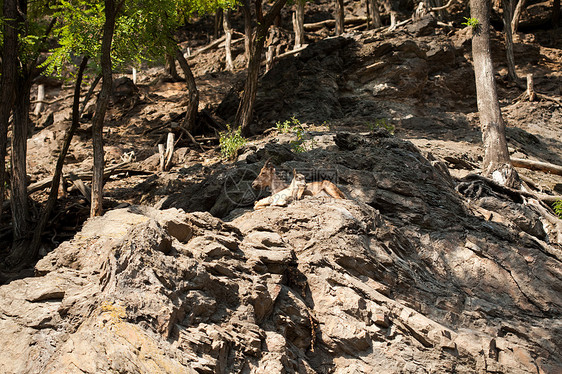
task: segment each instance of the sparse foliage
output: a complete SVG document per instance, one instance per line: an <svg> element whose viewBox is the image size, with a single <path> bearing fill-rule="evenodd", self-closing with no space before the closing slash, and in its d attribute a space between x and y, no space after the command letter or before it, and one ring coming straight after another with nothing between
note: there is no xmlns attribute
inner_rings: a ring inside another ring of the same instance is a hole
<svg viewBox="0 0 562 374"><path fill-rule="evenodd" d="M562 219L562 200L558 200L553 204L553 208L555 212L558 216L558 217Z"/></svg>
<svg viewBox="0 0 562 374"><path fill-rule="evenodd" d="M227 125L227 131L220 133L219 143L221 151L221 155L226 159L231 159L237 154L238 150L242 147L247 143L247 139L241 135L241 129L239 128L235 130L230 127L230 125Z"/></svg>

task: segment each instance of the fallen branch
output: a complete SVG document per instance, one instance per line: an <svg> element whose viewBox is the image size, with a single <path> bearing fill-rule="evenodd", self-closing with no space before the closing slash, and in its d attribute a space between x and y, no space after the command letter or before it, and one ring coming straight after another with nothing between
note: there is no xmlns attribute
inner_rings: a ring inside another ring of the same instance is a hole
<svg viewBox="0 0 562 374"><path fill-rule="evenodd" d="M511 162L514 167L524 168L558 175L562 175L562 166L544 162L528 160L527 159L511 158Z"/></svg>
<svg viewBox="0 0 562 374"><path fill-rule="evenodd" d="M335 20L333 19L329 19L327 20L314 23L304 24L304 29L307 31L313 31L321 29L324 27L334 27L335 25ZM367 17L351 17L344 20L344 24L355 24L367 22Z"/></svg>
<svg viewBox="0 0 562 374"><path fill-rule="evenodd" d="M223 36L217 39L206 46L199 49L190 55L185 58L190 59L191 59L200 54L206 51L211 49L216 48L226 39L226 35L223 35Z"/></svg>
<svg viewBox="0 0 562 374"><path fill-rule="evenodd" d="M308 47L308 44L307 44L298 48L281 54L275 57L277 58L274 59L278 60L279 59L287 56L296 54L302 51Z"/></svg>
<svg viewBox="0 0 562 374"><path fill-rule="evenodd" d="M69 180L71 180L74 186L79 190L89 203L91 203L91 189L87 186L84 183L79 177L72 173L70 173L69 176Z"/></svg>
<svg viewBox="0 0 562 374"><path fill-rule="evenodd" d="M104 173L103 178L105 179L112 175L117 174L124 172L128 172L134 174L152 174L154 173L142 170L126 168L123 167L131 163L128 162L123 162L104 169ZM52 178L46 178L46 179L39 181L29 185L27 189L28 194L30 194L42 190L51 186L52 182ZM93 174L90 170L86 172L80 172L74 173L77 177L83 180L91 180ZM70 179L70 173L64 175L64 179Z"/></svg>

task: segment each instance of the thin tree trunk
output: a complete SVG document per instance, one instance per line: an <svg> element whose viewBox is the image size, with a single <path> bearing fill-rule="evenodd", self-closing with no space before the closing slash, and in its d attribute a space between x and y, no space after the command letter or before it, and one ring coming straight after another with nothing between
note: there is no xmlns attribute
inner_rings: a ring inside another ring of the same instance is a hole
<svg viewBox="0 0 562 374"><path fill-rule="evenodd" d="M521 15L526 2L526 0L519 0L515 8L512 19L512 35L516 35L518 27Z"/></svg>
<svg viewBox="0 0 562 374"><path fill-rule="evenodd" d="M378 28L382 26L382 22L380 17L380 13L378 7L377 1L375 0L367 0L367 7L368 17L370 20L369 24L369 28Z"/></svg>
<svg viewBox="0 0 562 374"><path fill-rule="evenodd" d="M244 37L245 49L246 65L249 66L250 62L251 52L253 39L252 41L252 20L250 0L244 0L242 9L244 16Z"/></svg>
<svg viewBox="0 0 562 374"><path fill-rule="evenodd" d="M82 117L84 111L94 91L102 77L103 76L99 73L91 84L89 89L82 103L80 113L80 117Z"/></svg>
<svg viewBox="0 0 562 374"><path fill-rule="evenodd" d="M175 58L173 54L167 53L166 56L166 69L168 73L172 78L175 81L180 81L182 80L180 76L178 74L176 67L176 62Z"/></svg>
<svg viewBox="0 0 562 374"><path fill-rule="evenodd" d="M3 45L0 84L0 221L2 214L2 210L5 194L5 187L7 179L6 166L8 122L15 98L16 82L18 61L17 56L18 47L17 10L17 0L4 0L3 14L4 18L3 25L4 26L3 33Z"/></svg>
<svg viewBox="0 0 562 374"><path fill-rule="evenodd" d="M79 126L80 114L79 105L80 107L80 92L84 71L87 65L88 59L86 55L82 60L78 72L75 85L72 112L72 121L70 126L65 135L60 153L57 162L54 173L50 192L46 203L42 211L38 222L34 232L30 250L30 258L32 261L37 258L38 252L41 242L41 236L47 224L54 207L57 200L61 177L65 159L69 149L74 134Z"/></svg>
<svg viewBox="0 0 562 374"><path fill-rule="evenodd" d="M222 8L218 8L215 13L214 28L214 33L213 37L216 41L219 37L221 26L223 22L223 10Z"/></svg>
<svg viewBox="0 0 562 374"><path fill-rule="evenodd" d="M304 28L304 20L305 0L296 0L295 11L293 14L293 27L295 34L295 40L294 49L297 49L304 45L305 41L304 37L305 33Z"/></svg>
<svg viewBox="0 0 562 374"><path fill-rule="evenodd" d="M232 56L231 44L232 38L232 29L230 21L230 16L231 12L230 9L226 9L223 15L223 26L226 38L225 39L225 43L226 65L226 69L229 71L234 71L234 66Z"/></svg>
<svg viewBox="0 0 562 374"><path fill-rule="evenodd" d="M344 13L344 1L342 0L334 0L336 1L335 10L335 32L337 36L343 34L345 28Z"/></svg>
<svg viewBox="0 0 562 374"><path fill-rule="evenodd" d="M176 52L176 57L184 74L185 78L188 88L189 101L188 103L186 115L181 126L191 133L193 133L196 129L196 120L198 111L199 99L199 94L194 77L188 63L179 49Z"/></svg>
<svg viewBox="0 0 562 374"><path fill-rule="evenodd" d="M470 0L471 16L480 22L473 34L472 43L472 49L477 95L477 100L485 152L482 169L485 176L490 176L498 183L511 187L518 187L518 179L517 174L510 161L505 134L505 124L502 118L498 99L491 56L489 31L490 25L490 0Z"/></svg>
<svg viewBox="0 0 562 374"><path fill-rule="evenodd" d="M102 74L103 78L101 91L96 106L96 112L93 119L92 131L94 158L92 185L92 195L90 217L102 215L103 211L103 179L104 161L103 138L103 127L105 116L109 102L112 89L112 72L111 49L116 17L116 5L114 0L105 0L105 20L101 50L101 60Z"/></svg>
<svg viewBox="0 0 562 374"><path fill-rule="evenodd" d="M508 69L508 75L509 79L513 82L518 82L518 77L515 68L515 64L513 46L512 24L513 14L513 0L502 0L503 14L504 36L506 47L506 54Z"/></svg>
<svg viewBox="0 0 562 374"><path fill-rule="evenodd" d="M14 243L20 242L27 237L29 225L29 216L27 186L27 175L26 160L29 119L31 80L25 72L20 72L16 89L16 98L13 111L14 117L12 130L11 161L11 201L13 233ZM19 261L22 257L18 256L11 256Z"/></svg>
<svg viewBox="0 0 562 374"><path fill-rule="evenodd" d="M247 136L251 135L250 126L253 115L253 108L257 91L260 65L262 56L264 49L264 45L269 29L275 18L281 11L287 0L276 0L267 14L259 24L257 29L249 64L247 77L245 84L243 96L240 102L236 115L236 124L240 127L242 135Z"/></svg>

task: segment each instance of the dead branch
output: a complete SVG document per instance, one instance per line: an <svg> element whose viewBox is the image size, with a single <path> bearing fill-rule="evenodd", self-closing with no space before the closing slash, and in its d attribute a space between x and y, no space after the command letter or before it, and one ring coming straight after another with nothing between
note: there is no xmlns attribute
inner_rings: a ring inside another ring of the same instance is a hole
<svg viewBox="0 0 562 374"><path fill-rule="evenodd" d="M43 99L39 100L35 100L30 103L35 104L39 103L44 104L51 105L64 100L70 98L74 96L74 94L69 94L58 98L51 101L47 101Z"/></svg>
<svg viewBox="0 0 562 374"><path fill-rule="evenodd" d="M444 10L448 8L453 4L455 0L449 0L447 4L444 5L439 7L435 7L429 8L429 11L432 12Z"/></svg>
<svg viewBox="0 0 562 374"><path fill-rule="evenodd" d="M124 167L131 163L127 162L123 162L112 166L105 168L103 177L105 179L112 175L121 173L126 172L133 174L153 174L151 172ZM52 178L47 178L40 181L30 184L27 189L28 194L30 194L50 187L52 183ZM77 177L83 180L91 180L93 174L90 170L86 172L80 172L74 173ZM64 179L70 179L70 172L64 175Z"/></svg>
<svg viewBox="0 0 562 374"><path fill-rule="evenodd" d="M204 152L205 150L202 145L198 142L197 141L190 132L186 129L182 127L178 127L182 130L181 131L185 133L191 141L193 143L198 146L201 150L202 151Z"/></svg>
<svg viewBox="0 0 562 374"><path fill-rule="evenodd" d="M226 39L226 35L224 35L209 44L208 45L197 50L189 56L188 55L187 59L191 59L200 54L211 49L219 47L220 44Z"/></svg>
<svg viewBox="0 0 562 374"><path fill-rule="evenodd" d="M524 168L558 175L562 175L562 166L544 162L528 160L527 159L511 158L511 162L514 167Z"/></svg>
<svg viewBox="0 0 562 374"><path fill-rule="evenodd" d="M71 180L73 184L81 193L86 199L90 204L91 201L91 189L87 186L85 184L80 178L73 173L69 173L69 180Z"/></svg>
<svg viewBox="0 0 562 374"><path fill-rule="evenodd" d="M308 44L306 44L296 49L294 49L290 51L288 51L277 56L276 59L278 59L291 55L296 54L302 51L308 47Z"/></svg>
<svg viewBox="0 0 562 374"><path fill-rule="evenodd" d="M304 29L307 31L313 31L321 29L324 27L335 27L335 21L334 19L331 19L327 20L314 23L304 24ZM367 17L349 17L344 20L345 25L346 24L357 24L367 22Z"/></svg>

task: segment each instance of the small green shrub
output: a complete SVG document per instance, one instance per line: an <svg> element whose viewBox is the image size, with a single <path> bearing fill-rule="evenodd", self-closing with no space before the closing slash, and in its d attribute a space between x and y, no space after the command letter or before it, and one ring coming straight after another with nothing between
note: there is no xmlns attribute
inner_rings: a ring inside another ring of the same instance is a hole
<svg viewBox="0 0 562 374"><path fill-rule="evenodd" d="M376 129L382 128L389 132L390 134L394 135L395 127L395 126L390 123L386 118L380 118L375 120L375 122L371 122L367 123L368 127L369 127L369 131L373 132Z"/></svg>
<svg viewBox="0 0 562 374"><path fill-rule="evenodd" d="M281 122L276 122L276 128L279 133L292 133L296 136L296 140L290 142L291 147L295 153L301 153L310 150L305 143L309 140L306 137L306 133L304 128L299 120L294 117L290 117L292 119ZM315 144L314 140L310 140L310 149Z"/></svg>
<svg viewBox="0 0 562 374"><path fill-rule="evenodd" d="M227 131L220 133L219 143L221 151L221 155L226 159L232 159L237 154L238 150L246 144L248 140L241 136L241 129L239 128L235 130L231 129L230 125L227 125Z"/></svg>
<svg viewBox="0 0 562 374"><path fill-rule="evenodd" d="M554 210L558 217L562 219L562 200L557 200L553 205Z"/></svg>
<svg viewBox="0 0 562 374"><path fill-rule="evenodd" d="M473 29L475 29L478 27L479 23L478 19L470 17L471 18L465 17L466 22L462 23L463 26L469 26Z"/></svg>

